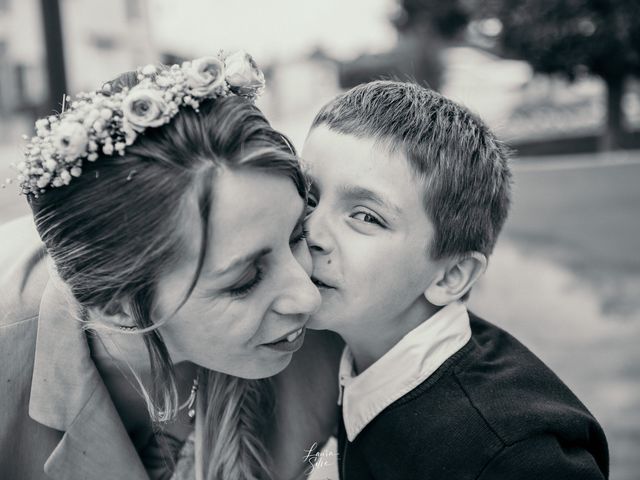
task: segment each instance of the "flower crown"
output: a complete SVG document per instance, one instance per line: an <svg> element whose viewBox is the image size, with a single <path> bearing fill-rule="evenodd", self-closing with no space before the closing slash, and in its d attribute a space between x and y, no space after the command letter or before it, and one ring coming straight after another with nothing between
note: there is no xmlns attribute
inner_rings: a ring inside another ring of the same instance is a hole
<svg viewBox="0 0 640 480"><path fill-rule="evenodd" d="M80 93L65 110L64 105L69 97L65 97L62 113L38 120L35 124L37 135L31 138L27 144L24 160L17 165L21 193L38 195L50 187L60 187L69 184L72 178L81 176L83 161L95 162L101 154L109 156L117 154L123 155L127 146L131 145L148 128L159 127L171 121L181 107L191 106L197 113L201 100L236 95L253 101L262 93L265 83L263 74L249 54L240 51L226 57L221 53L216 57L205 57L168 67L145 66L137 70L138 84L131 89L127 88L112 93L110 84L106 84L101 90L88 93Z"/></svg>

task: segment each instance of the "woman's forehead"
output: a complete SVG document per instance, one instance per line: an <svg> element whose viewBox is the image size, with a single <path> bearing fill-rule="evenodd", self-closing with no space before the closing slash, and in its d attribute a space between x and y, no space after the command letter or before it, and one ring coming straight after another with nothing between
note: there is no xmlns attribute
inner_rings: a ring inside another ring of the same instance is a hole
<svg viewBox="0 0 640 480"><path fill-rule="evenodd" d="M291 179L284 175L278 175L258 170L225 170L213 180L211 210L208 220L208 242L205 269L210 272L220 272L237 263L269 249L273 249L281 245L283 239L287 241L297 224L304 209L304 203ZM198 259L202 235L203 221L200 216L196 194L192 198L186 201L180 222L188 258Z"/></svg>

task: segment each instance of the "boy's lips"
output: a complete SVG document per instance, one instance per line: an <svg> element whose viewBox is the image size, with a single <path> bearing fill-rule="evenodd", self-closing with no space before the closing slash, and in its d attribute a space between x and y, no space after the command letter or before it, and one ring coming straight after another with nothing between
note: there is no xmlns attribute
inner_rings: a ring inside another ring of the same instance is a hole
<svg viewBox="0 0 640 480"><path fill-rule="evenodd" d="M322 279L312 274L311 278L312 282L319 288L330 289L334 289L337 287L332 286Z"/></svg>

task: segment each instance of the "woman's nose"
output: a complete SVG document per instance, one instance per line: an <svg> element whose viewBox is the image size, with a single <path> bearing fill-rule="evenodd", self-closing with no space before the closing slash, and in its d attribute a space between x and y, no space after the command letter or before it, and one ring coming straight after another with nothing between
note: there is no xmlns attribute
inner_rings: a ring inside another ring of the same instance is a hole
<svg viewBox="0 0 640 480"><path fill-rule="evenodd" d="M275 301L273 308L276 312L282 315L309 315L313 313L320 307L321 301L321 296L317 287L313 284L305 267L295 259L293 257L287 275L287 280L284 282L281 295Z"/></svg>

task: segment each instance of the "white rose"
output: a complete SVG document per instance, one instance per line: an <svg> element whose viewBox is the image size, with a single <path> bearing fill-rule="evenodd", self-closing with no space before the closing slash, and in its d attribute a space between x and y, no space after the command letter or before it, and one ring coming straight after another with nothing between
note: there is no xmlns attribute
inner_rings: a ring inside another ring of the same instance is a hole
<svg viewBox="0 0 640 480"><path fill-rule="evenodd" d="M60 155L65 158L77 158L86 153L88 141L88 135L85 127L81 123L66 121L62 121L57 127L53 136L53 143Z"/></svg>
<svg viewBox="0 0 640 480"><path fill-rule="evenodd" d="M148 127L156 127L165 123L168 119L164 114L166 105L161 92L143 87L135 86L128 94L124 100L122 105L123 115L125 122L138 132L142 132Z"/></svg>
<svg viewBox="0 0 640 480"><path fill-rule="evenodd" d="M126 145L132 145L137 137L137 133L133 128L128 122L124 121L122 127L122 129L125 135L125 139Z"/></svg>
<svg viewBox="0 0 640 480"><path fill-rule="evenodd" d="M214 94L224 83L224 74L225 66L217 57L204 57L185 64L184 73L187 85L191 94L200 97L205 97Z"/></svg>
<svg viewBox="0 0 640 480"><path fill-rule="evenodd" d="M265 84L264 75L251 55L243 51L239 51L225 58L226 77L226 81L232 88L236 89L242 94L255 94L264 88Z"/></svg>

